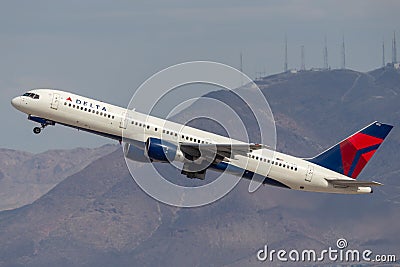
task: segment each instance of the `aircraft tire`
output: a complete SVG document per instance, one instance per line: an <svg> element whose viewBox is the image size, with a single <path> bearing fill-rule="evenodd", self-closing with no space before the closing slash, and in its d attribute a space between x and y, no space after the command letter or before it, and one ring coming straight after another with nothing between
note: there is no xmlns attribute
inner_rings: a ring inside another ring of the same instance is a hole
<svg viewBox="0 0 400 267"><path fill-rule="evenodd" d="M33 130L34 133L36 134L40 134L41 132L41 128L39 127L35 127Z"/></svg>

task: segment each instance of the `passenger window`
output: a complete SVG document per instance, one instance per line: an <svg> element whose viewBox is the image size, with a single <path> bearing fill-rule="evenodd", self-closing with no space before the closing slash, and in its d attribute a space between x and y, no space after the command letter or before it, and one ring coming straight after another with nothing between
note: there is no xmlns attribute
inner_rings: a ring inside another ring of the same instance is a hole
<svg viewBox="0 0 400 267"><path fill-rule="evenodd" d="M84 111L87 111L87 108L84 108Z"/></svg>
<svg viewBox="0 0 400 267"><path fill-rule="evenodd" d="M155 128L155 131L157 131L157 128Z"/></svg>

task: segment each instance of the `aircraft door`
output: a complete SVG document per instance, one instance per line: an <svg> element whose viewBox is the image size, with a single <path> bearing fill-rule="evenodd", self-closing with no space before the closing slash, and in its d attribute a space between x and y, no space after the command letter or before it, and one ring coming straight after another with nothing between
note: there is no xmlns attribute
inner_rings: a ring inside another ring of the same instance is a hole
<svg viewBox="0 0 400 267"><path fill-rule="evenodd" d="M306 174L305 180L309 182L311 182L313 174L314 167L310 165L308 165L308 168Z"/></svg>
<svg viewBox="0 0 400 267"><path fill-rule="evenodd" d="M57 110L58 108L59 103L60 95L56 93L53 93L53 96L51 104L51 108Z"/></svg>
<svg viewBox="0 0 400 267"><path fill-rule="evenodd" d="M119 127L123 129L126 129L127 127L128 120L127 116L127 112L125 110L122 114L121 121L120 120L120 125Z"/></svg>

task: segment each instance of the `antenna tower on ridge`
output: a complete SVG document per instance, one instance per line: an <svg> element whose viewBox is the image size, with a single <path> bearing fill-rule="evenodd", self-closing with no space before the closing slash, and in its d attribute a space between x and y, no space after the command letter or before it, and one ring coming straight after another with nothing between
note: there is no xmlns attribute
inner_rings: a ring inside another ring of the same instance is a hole
<svg viewBox="0 0 400 267"><path fill-rule="evenodd" d="M396 37L395 32L394 32L392 44L392 64L393 64L397 63L397 54L396 41Z"/></svg>
<svg viewBox="0 0 400 267"><path fill-rule="evenodd" d="M284 72L287 72L288 70L288 59L287 44L287 37L285 34L285 55L284 68Z"/></svg>
<svg viewBox="0 0 400 267"><path fill-rule="evenodd" d="M345 69L346 67L345 52L345 46L344 35L342 38L341 57L342 55L341 61L342 59L341 64L341 69Z"/></svg>
<svg viewBox="0 0 400 267"><path fill-rule="evenodd" d="M329 68L328 61L328 53L327 42L327 38L325 34L324 43L323 55L324 59L324 69L328 69Z"/></svg>
<svg viewBox="0 0 400 267"><path fill-rule="evenodd" d="M385 48L384 39L382 39L382 67L385 67Z"/></svg>

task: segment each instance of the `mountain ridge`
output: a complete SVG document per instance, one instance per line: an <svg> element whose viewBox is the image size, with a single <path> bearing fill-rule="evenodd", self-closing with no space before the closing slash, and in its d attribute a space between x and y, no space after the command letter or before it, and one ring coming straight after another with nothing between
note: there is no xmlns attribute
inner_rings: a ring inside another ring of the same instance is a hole
<svg viewBox="0 0 400 267"><path fill-rule="evenodd" d="M381 176L386 186L376 189L374 194L356 196L300 192L265 186L250 195L247 191L249 181L243 180L227 195L218 201L200 208L184 209L161 204L145 194L131 178L127 169L120 149L94 161L80 171L66 178L46 194L31 204L14 210L0 213L0 266L133 266L188 266L257 266L266 264L257 261L256 252L266 244L273 249L288 248L322 250L330 246L335 248L337 238L346 238L351 249L370 249L375 253L393 253L400 257L398 250L400 242L397 238L400 227L396 222L400 219L400 185L396 177L400 170L400 163L395 160L400 141L399 118L395 115L400 113L398 98L393 92L400 92L400 74L382 71L361 75L357 82L358 73L353 71L340 71L290 74L286 73L258 81L260 88L267 97L277 119L278 149L286 153L304 156L313 155L333 144L372 121L371 114L396 126L372 161L361 174L360 178L368 180ZM179 179L186 179L171 168L166 168L166 173ZM229 99L225 92L216 92L213 97ZM281 266L279 262L268 262L269 265ZM378 91L384 98L373 98ZM319 92L322 87L330 93L324 94ZM139 163L134 169L142 168Z"/></svg>

